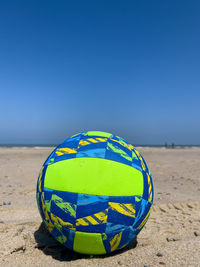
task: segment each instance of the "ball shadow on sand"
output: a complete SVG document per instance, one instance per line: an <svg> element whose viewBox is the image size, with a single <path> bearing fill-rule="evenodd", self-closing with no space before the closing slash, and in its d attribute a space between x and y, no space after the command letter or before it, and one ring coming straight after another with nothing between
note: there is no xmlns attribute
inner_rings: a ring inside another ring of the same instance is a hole
<svg viewBox="0 0 200 267"><path fill-rule="evenodd" d="M128 250L135 248L137 245L137 238L135 239L128 245L124 248L118 251L105 255L86 255L77 253L72 251L68 249L57 241L54 238L48 231L44 225L44 223L41 223L38 229L34 232L34 236L36 243L37 243L36 248L42 250L45 255L49 255L53 257L55 259L61 261L72 261L80 259L97 258L104 258L113 256L117 254L120 254Z"/></svg>

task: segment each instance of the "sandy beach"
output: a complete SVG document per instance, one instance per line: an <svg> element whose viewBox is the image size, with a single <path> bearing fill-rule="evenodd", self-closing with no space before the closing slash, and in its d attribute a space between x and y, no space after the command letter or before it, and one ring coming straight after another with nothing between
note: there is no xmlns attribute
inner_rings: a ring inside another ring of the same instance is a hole
<svg viewBox="0 0 200 267"><path fill-rule="evenodd" d="M42 221L37 208L35 195L36 185L38 174L43 163L53 148L0 148L0 256L0 266L104 266L150 266L200 266L200 148L196 147L189 148L176 148L172 149L160 148L137 148L144 157L151 171L154 180L155 194L154 206L149 220L144 228L138 236L137 241L122 251L111 255L97 257L80 255L70 251L61 245L50 236L41 223Z"/></svg>

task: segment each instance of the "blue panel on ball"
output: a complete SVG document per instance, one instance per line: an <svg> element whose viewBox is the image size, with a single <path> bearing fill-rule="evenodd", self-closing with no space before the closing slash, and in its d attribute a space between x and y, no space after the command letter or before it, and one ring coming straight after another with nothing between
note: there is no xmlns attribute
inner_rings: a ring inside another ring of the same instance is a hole
<svg viewBox="0 0 200 267"><path fill-rule="evenodd" d="M85 217L102 211L103 213L108 207L108 202L96 202L92 203L84 205L77 205L77 218Z"/></svg>
<svg viewBox="0 0 200 267"><path fill-rule="evenodd" d="M118 224L119 222L123 225L127 225L128 226L133 224L135 219L132 217L127 216L120 213L116 210L114 210L110 209L108 213L108 217L107 222L110 222L114 224Z"/></svg>
<svg viewBox="0 0 200 267"><path fill-rule="evenodd" d="M111 160L125 164L131 166L132 164L132 162L128 160L123 157L118 153L112 152L114 151L106 150L105 159Z"/></svg>
<svg viewBox="0 0 200 267"><path fill-rule="evenodd" d="M64 227L62 227L62 232L65 237L66 235L66 240L63 244L63 245L72 250L73 250L74 239L75 235L75 231L73 230L67 229Z"/></svg>
<svg viewBox="0 0 200 267"><path fill-rule="evenodd" d="M82 157L86 157L101 158L105 158L105 154L106 150L105 148L99 148L91 149L91 148L87 150L85 149L81 151L82 150L79 150L76 156L77 158Z"/></svg>
<svg viewBox="0 0 200 267"><path fill-rule="evenodd" d="M105 196L90 195L86 194L80 194L79 192L78 197L77 204L78 206L85 205L93 204L97 203L98 204L100 202L108 202L109 197Z"/></svg>
<svg viewBox="0 0 200 267"><path fill-rule="evenodd" d="M90 224L86 226L82 225L76 226L76 230L81 232L96 233L101 233L105 232L106 226L106 224L100 224L92 225L90 222Z"/></svg>

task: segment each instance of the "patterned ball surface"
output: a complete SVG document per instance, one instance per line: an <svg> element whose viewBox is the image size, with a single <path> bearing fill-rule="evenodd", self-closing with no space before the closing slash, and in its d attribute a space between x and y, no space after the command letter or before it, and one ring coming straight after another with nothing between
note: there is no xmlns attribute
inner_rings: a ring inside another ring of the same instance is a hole
<svg viewBox="0 0 200 267"><path fill-rule="evenodd" d="M44 163L39 175L37 185L37 202L40 213L44 223L51 234L61 243L68 248L77 252L87 254L103 254L110 253L124 247L132 241L141 230L147 221L150 214L153 201L153 183L151 175L146 163L140 153L129 143L117 136L108 133L96 131L90 131L75 135L66 140L61 144L57 146Z"/></svg>

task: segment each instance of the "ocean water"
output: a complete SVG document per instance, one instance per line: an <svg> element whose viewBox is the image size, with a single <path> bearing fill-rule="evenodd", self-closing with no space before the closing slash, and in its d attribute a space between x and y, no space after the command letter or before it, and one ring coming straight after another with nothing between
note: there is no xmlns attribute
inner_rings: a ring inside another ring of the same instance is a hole
<svg viewBox="0 0 200 267"><path fill-rule="evenodd" d="M0 148L14 148L27 149L31 148L36 149L48 149L53 148L57 146L57 144L0 144Z"/></svg>
<svg viewBox="0 0 200 267"><path fill-rule="evenodd" d="M59 144L0 144L0 148L15 148L26 149L30 148L37 149L49 149L54 148ZM142 148L142 149L149 148L155 148L172 149L174 148L178 149L191 148L196 148L200 147L200 145L183 145L175 144L174 146L170 145L143 145L139 144L137 145L133 145L139 149Z"/></svg>

